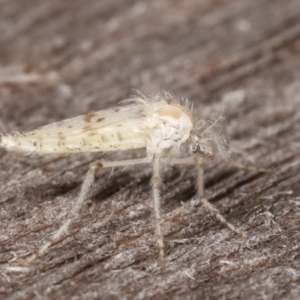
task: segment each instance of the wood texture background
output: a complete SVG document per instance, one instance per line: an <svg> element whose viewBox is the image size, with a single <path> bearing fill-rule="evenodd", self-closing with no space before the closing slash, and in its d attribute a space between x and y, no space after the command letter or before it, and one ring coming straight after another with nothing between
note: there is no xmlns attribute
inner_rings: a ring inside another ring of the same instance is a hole
<svg viewBox="0 0 300 300"><path fill-rule="evenodd" d="M168 90L179 96L193 99L195 115L206 116L226 105L227 110L224 130L231 139L231 152L237 161L275 169L266 174L229 167L220 159L208 162L205 168L206 195L222 212L228 220L248 232L249 238L245 241L217 221L195 199L195 171L192 167L178 168L165 166L163 200L164 232L167 249L166 268L160 268L157 263L157 250L151 210L150 166L128 168L102 171L97 178L90 200L81 210L80 217L71 227L67 236L34 262L27 271L14 269L22 259L38 248L59 226L70 209L89 164L95 157L86 154L57 158L52 157L35 159L0 150L0 299L299 299L300 295L300 102L300 0L188 0L180 1L164 0L142 1L131 0L89 1L0 0L0 132L25 131L59 120L114 106L138 89L145 94ZM143 154L138 151L111 154L110 159L136 157Z"/></svg>

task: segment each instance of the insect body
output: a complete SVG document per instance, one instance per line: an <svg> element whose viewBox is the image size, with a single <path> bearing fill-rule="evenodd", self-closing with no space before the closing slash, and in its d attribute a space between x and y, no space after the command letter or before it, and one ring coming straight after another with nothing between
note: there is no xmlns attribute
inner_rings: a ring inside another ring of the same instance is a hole
<svg viewBox="0 0 300 300"><path fill-rule="evenodd" d="M198 197L207 208L222 222L239 234L246 236L244 232L227 222L218 210L204 198L202 162L208 157L212 157L214 153L212 149L217 148L226 160L222 144L225 140L215 132L215 127L220 119L220 117L210 122L203 120L195 122L192 114L190 102L183 100L176 100L171 93L162 93L152 97L136 97L127 101L126 105L120 107L92 113L51 124L21 135L0 135L0 146L10 151L43 154L53 153L64 154L83 152L103 152L130 149L146 148L147 154L145 158L120 161L97 161L92 164L84 180L79 194L67 219L55 234L34 254L27 258L26 265L38 256L42 255L49 247L64 235L73 219L77 217L81 205L88 196L90 188L94 182L96 172L101 168L149 163L153 164L152 186L153 190L153 204L155 215L156 232L158 239L160 261L164 261L164 245L161 227L160 200L159 186L161 181L160 174L160 166L161 158L167 157L172 164L195 164L198 171ZM183 145L188 145L188 156L182 157L181 150Z"/></svg>
<svg viewBox="0 0 300 300"><path fill-rule="evenodd" d="M47 125L22 135L16 136L6 135L2 135L0 145L8 150L13 151L42 154L57 153L68 153L109 151L142 148L147 148L148 154L158 154L171 153L175 154L178 150L181 144L187 140L193 127L193 120L184 107L176 103L172 104L136 99L136 103L124 107L96 112L92 112L86 115L73 118Z"/></svg>

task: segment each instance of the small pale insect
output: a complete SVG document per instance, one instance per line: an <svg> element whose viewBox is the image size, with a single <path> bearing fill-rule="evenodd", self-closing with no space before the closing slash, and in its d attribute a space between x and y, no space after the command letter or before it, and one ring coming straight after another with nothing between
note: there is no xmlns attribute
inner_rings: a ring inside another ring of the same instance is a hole
<svg viewBox="0 0 300 300"><path fill-rule="evenodd" d="M202 162L206 159L213 157L216 148L226 161L230 162L224 148L224 138L217 133L215 128L222 117L222 115L211 121L206 121L202 119L196 122L193 117L190 101L177 99L170 93L165 92L153 97L146 97L141 95L125 101L125 105L115 108L91 113L51 124L21 135L0 135L0 147L12 151L39 154L66 154L84 152L107 152L131 149L146 148L146 157L137 159L107 162L98 160L92 163L87 173L78 196L67 219L58 230L38 251L27 258L24 264L27 265L39 256L43 255L51 245L57 241L66 233L71 222L76 218L83 203L88 197L91 188L94 183L96 172L102 168L152 163L153 173L151 183L156 232L159 251L159 258L163 263L165 255L163 235L161 227L162 219L160 211L160 194L159 190L161 182L161 158L167 158L171 164L194 164L198 170L197 185L197 196L208 209L223 223L237 233L245 237L246 234L228 222L214 206L208 202L204 195ZM182 150L185 144L188 149L188 155L182 156ZM261 172L265 169L250 168ZM238 167L243 167L242 165L234 164Z"/></svg>

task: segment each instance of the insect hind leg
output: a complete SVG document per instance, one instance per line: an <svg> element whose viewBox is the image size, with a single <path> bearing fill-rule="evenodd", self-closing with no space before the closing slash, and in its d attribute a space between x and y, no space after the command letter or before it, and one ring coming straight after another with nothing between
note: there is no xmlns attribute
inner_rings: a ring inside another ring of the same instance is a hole
<svg viewBox="0 0 300 300"><path fill-rule="evenodd" d="M86 175L81 188L80 192L70 213L67 219L63 224L45 244L35 253L30 256L24 261L22 265L27 266L39 256L42 256L47 250L50 247L60 239L67 231L71 223L78 215L78 213L83 203L88 197L92 186L95 180L95 176L98 170L102 168L110 167L114 167L147 163L151 160L147 157L145 158L138 159L119 161L114 161L110 162L102 161L96 161L92 163L89 170Z"/></svg>
<svg viewBox="0 0 300 300"><path fill-rule="evenodd" d="M86 175L79 194L71 211L67 219L63 224L53 235L38 251L30 256L24 261L23 265L28 265L39 256L43 255L47 250L50 246L57 242L67 231L72 221L76 218L81 207L83 203L87 198L89 194L91 188L95 180L95 175L98 170L104 166L100 161L96 161L91 165L89 170Z"/></svg>

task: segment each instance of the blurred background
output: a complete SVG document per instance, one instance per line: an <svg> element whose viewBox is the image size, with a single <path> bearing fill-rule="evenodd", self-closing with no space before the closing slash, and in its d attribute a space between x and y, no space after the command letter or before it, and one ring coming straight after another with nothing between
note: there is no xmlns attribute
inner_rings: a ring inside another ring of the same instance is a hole
<svg viewBox="0 0 300 300"><path fill-rule="evenodd" d="M1 0L0 5L0 46L1 120L9 127L32 128L45 122L45 116L52 121L111 106L128 97L136 89L145 94L168 90L181 97L189 97L197 108L199 103L210 104L220 101L226 93L234 91L233 101L225 97L225 104L232 102L240 103L246 98L259 97L261 102L267 102L270 94L286 93L279 85L291 85L295 76L291 69L286 76L276 70L277 66L284 63L286 67L295 69L298 62L299 2L290 0L286 1L236 1L232 0L138 1L65 1L9 1ZM23 123L24 114L29 117ZM276 96L271 102L276 102Z"/></svg>

